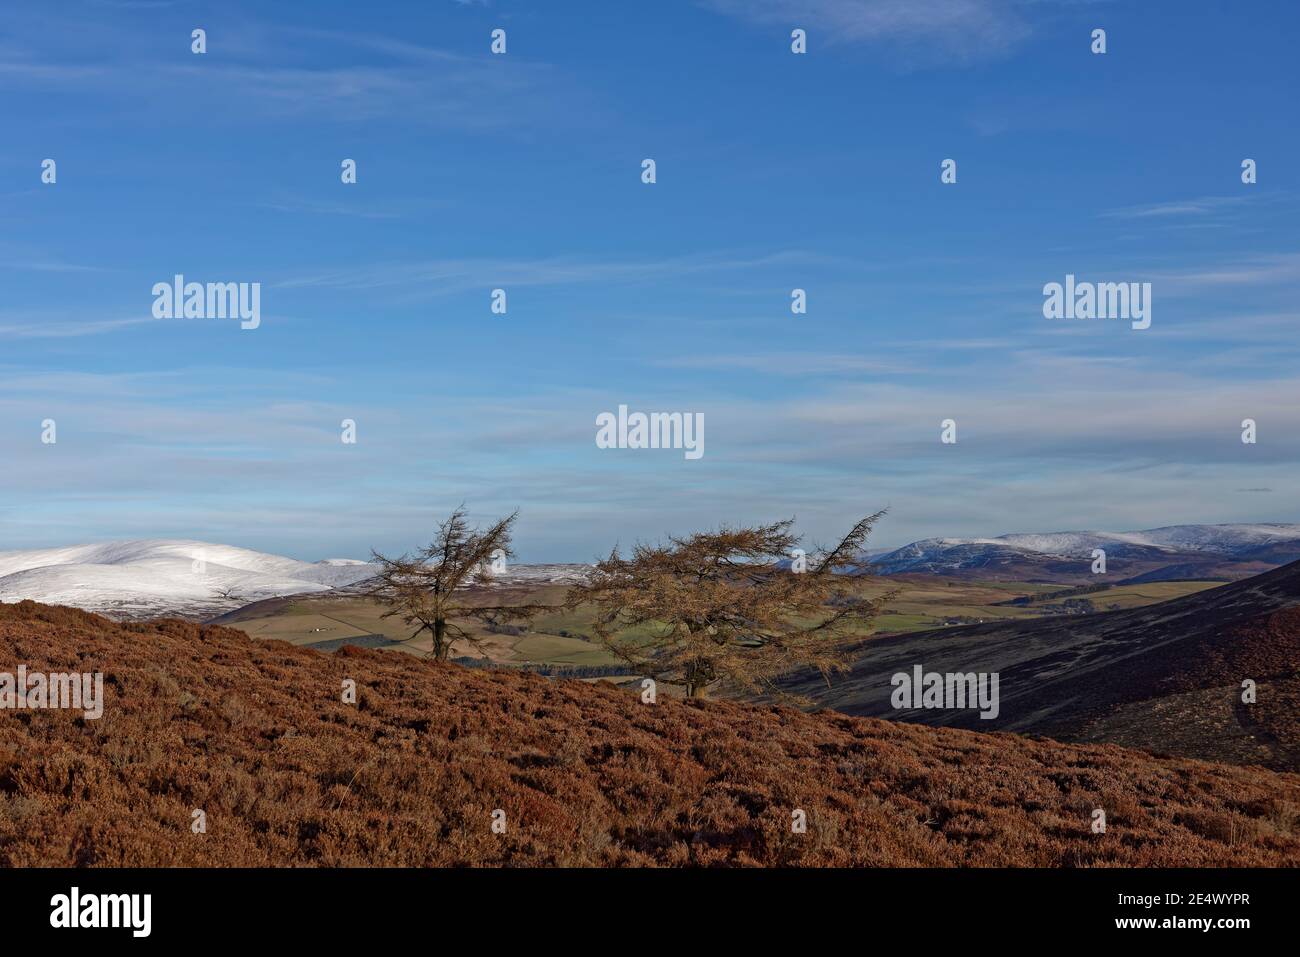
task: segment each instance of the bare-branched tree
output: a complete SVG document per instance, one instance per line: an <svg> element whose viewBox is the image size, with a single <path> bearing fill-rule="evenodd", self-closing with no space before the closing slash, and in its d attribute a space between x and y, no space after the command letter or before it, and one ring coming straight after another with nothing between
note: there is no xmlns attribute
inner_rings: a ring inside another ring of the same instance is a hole
<svg viewBox="0 0 1300 957"><path fill-rule="evenodd" d="M688 697L696 697L723 678L748 691L785 696L774 680L788 671L812 666L826 677L847 667L846 650L867 634L872 620L891 594L872 599L862 595L862 580L853 573L864 560L862 548L879 512L860 521L833 547L801 552L791 519L753 528L729 528L670 539L665 546L638 545L627 559L617 551L595 565L588 581L572 586L565 601L568 608L595 607L594 634L612 653L658 681L683 686Z"/></svg>
<svg viewBox="0 0 1300 957"><path fill-rule="evenodd" d="M407 625L417 626L408 641L427 631L432 638L432 657L445 662L455 641L461 640L477 646L479 639L461 624L473 619L494 625L531 616L539 607L528 605L480 605L467 600L466 586L485 583L491 576L492 568L515 556L511 546L511 532L517 512L483 530L469 528L464 507L459 507L440 525L432 542L412 556L389 558L372 551L373 560L382 567L365 594L392 606L382 617L400 616Z"/></svg>
<svg viewBox="0 0 1300 957"><path fill-rule="evenodd" d="M221 599L227 601L236 603L242 606L251 603L251 599L244 595L237 586L227 586L225 587L216 587L215 594Z"/></svg>

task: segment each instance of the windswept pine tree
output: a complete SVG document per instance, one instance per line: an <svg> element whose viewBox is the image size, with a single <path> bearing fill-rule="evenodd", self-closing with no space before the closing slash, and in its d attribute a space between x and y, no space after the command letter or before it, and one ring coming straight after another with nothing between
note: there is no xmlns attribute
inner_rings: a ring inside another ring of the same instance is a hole
<svg viewBox="0 0 1300 957"><path fill-rule="evenodd" d="M538 610L537 606L476 604L469 600L465 587L486 582L495 563L498 567L513 556L511 533L518 511L483 530L469 528L463 504L440 524L432 542L414 555L391 558L372 551L373 560L382 567L366 594L392 606L382 617L400 616L407 625L417 626L408 641L427 631L432 639L432 656L439 661L447 661L453 642L460 640L476 646L480 639L460 624L473 619L491 625L527 618Z"/></svg>
<svg viewBox="0 0 1300 957"><path fill-rule="evenodd" d="M815 548L805 555L788 519L761 527L729 528L670 539L665 546L638 545L626 559L616 550L594 567L588 580L570 588L565 605L595 607L594 636L613 654L656 680L684 687L687 697L699 696L723 679L751 692L781 693L773 681L785 672L812 667L826 677L847 667L845 651L865 635L886 597L864 598L855 570L862 561L865 540L881 512L861 520L832 548Z"/></svg>

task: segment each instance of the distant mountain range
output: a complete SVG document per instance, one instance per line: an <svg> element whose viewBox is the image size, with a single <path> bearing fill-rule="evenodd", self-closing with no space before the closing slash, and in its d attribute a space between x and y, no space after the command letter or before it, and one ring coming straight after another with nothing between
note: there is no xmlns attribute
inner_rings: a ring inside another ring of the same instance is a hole
<svg viewBox="0 0 1300 957"><path fill-rule="evenodd" d="M187 540L149 539L43 549L0 552L0 601L32 600L81 608L119 618L144 618L168 614L204 620L257 600L332 590L350 591L376 573L375 565L349 558L309 562L227 545ZM921 574L974 579L1092 584L1184 579L1238 580L1300 558L1300 524L1237 524L1233 525L1182 525L1135 532L1069 532L1006 535L995 538L939 538L922 540L882 554L871 554L862 570L880 575ZM499 584L534 585L578 580L590 566L575 564L514 564L496 580ZM1107 575L1092 575L1092 550L1106 550Z"/></svg>
<svg viewBox="0 0 1300 957"><path fill-rule="evenodd" d="M1300 558L1300 524L1229 524L1221 525L1180 525L1130 532L1085 531L1006 535L994 538L935 538L922 540L870 558L869 571L886 575L917 573L980 579L1079 583L1105 581L1137 582L1191 578L1237 580ZM1092 574L1093 549L1106 551L1106 578Z"/></svg>

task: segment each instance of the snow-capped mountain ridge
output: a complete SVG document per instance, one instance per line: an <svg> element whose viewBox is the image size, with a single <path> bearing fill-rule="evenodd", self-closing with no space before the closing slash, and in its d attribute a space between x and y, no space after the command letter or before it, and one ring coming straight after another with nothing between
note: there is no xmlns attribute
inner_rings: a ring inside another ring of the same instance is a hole
<svg viewBox="0 0 1300 957"><path fill-rule="evenodd" d="M1161 548L1178 551L1204 551L1227 555L1236 554L1243 548L1280 542L1300 540L1300 524L1227 524L1223 525L1176 525L1141 531L1123 532L1101 532L1091 531L1038 534L1010 534L994 540L1036 552L1074 556L1109 543Z"/></svg>
<svg viewBox="0 0 1300 957"><path fill-rule="evenodd" d="M32 600L77 607L118 617L153 617L171 614L204 619L262 599L339 590L355 594L359 585L378 571L375 565L359 560L338 558L309 562L227 545L189 540L145 539L30 550L0 551L0 601ZM870 557L870 571L885 574L913 572L1011 580L1089 580L1089 562L1093 549L1104 548L1113 572L1126 577L1238 577L1300 557L1300 524L1239 524L1235 525L1182 525L1130 532L1085 531L1011 534L993 538L931 538ZM590 568L584 565L512 564L507 572L481 584L527 586L582 580ZM1239 563L1225 569L1217 563Z"/></svg>
<svg viewBox="0 0 1300 957"><path fill-rule="evenodd" d="M1078 531L1043 533L1015 533L992 538L934 538L921 540L874 558L872 564L885 573L977 568L993 563L1004 564L1018 560L1040 562L1046 559L1079 560L1090 558L1094 549L1102 549L1114 557L1142 555L1153 561L1166 554L1172 562L1181 556L1219 557L1248 560L1272 548L1294 546L1300 551L1300 524L1267 523L1263 524L1178 525L1128 532Z"/></svg>

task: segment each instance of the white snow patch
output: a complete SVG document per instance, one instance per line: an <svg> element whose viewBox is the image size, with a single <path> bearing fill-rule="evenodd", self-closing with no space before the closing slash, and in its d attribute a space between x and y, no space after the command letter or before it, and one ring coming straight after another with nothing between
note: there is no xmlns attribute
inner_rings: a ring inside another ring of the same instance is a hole
<svg viewBox="0 0 1300 957"><path fill-rule="evenodd" d="M0 601L11 602L30 599L50 604L63 604L122 617L137 617L172 614L204 618L256 600L293 594L324 591L363 580L375 573L372 565L347 559L345 564L307 562L231 546L195 541L169 540L138 540L47 549L0 552Z"/></svg>
<svg viewBox="0 0 1300 957"><path fill-rule="evenodd" d="M34 550L0 551L0 601L11 602L29 599L49 604L67 605L120 618L137 618L176 615L193 618L209 618L255 601L290 595L345 590L376 575L380 566L355 559L339 558L308 562L232 546L197 541L152 539ZM506 572L483 583L490 585L528 585L579 581L590 570L586 565L511 564Z"/></svg>

